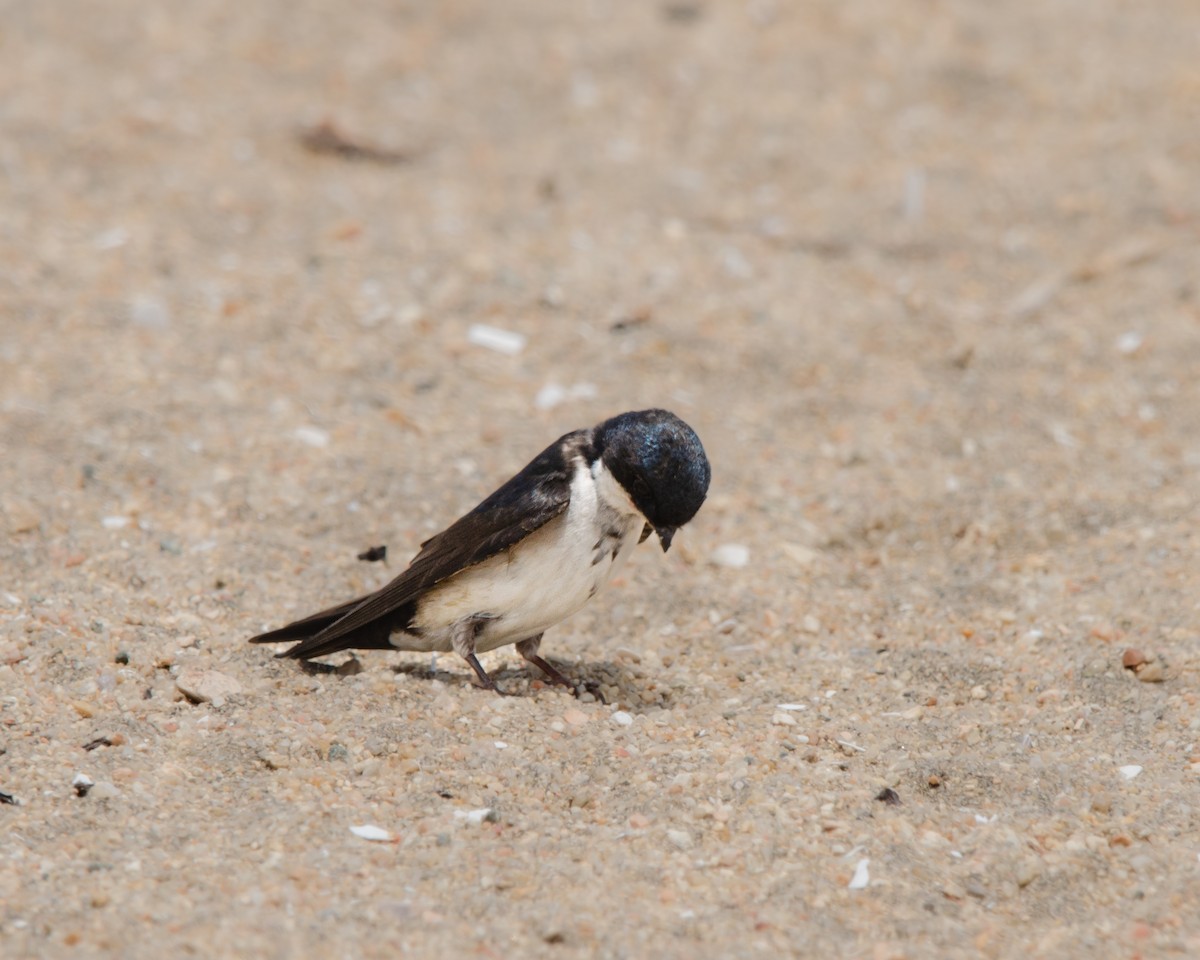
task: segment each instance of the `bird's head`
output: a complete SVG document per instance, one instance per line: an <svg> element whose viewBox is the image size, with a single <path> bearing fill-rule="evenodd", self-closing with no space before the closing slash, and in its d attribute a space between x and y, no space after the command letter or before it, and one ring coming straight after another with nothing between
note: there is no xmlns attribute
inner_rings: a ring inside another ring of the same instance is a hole
<svg viewBox="0 0 1200 960"><path fill-rule="evenodd" d="M699 438L691 427L672 413L659 408L622 414L605 421L596 428L595 439L597 452L606 467L658 535L664 552L669 548L676 530L691 520L705 500L711 477L711 468Z"/></svg>

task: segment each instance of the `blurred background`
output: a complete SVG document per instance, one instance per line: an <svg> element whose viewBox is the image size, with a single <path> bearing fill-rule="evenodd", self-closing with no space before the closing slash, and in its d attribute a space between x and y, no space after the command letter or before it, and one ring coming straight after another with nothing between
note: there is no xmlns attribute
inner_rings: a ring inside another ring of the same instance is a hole
<svg viewBox="0 0 1200 960"><path fill-rule="evenodd" d="M1142 521L1156 491L1168 521L1188 505L1200 460L1196 264L1200 80L1191 5L1137 9L1118 3L680 3L326 4L8 4L3 18L0 396L7 475L1 496L10 533L36 522L67 552L80 533L70 513L127 518L184 549L199 543L228 552L217 564L262 565L254 550L327 536L407 542L441 525L558 434L627 408L667 405L695 424L716 465L712 507L692 541L700 555L729 539L751 547L754 564L791 565L805 594L812 549L861 545L871 563L889 539L940 553L965 535L1020 553L1037 552L1059 531ZM19 539L14 560L30 571L42 554Z"/></svg>

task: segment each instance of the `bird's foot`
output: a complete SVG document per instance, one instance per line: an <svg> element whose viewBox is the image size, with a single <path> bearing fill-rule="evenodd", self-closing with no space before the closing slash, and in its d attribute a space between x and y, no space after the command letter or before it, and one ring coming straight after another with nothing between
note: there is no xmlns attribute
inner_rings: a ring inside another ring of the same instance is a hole
<svg viewBox="0 0 1200 960"><path fill-rule="evenodd" d="M544 673L551 684L565 687L569 689L578 700L584 692L591 694L595 700L602 704L607 703L600 690L599 684L594 681L573 681L558 670L543 658L536 654L522 651L523 657Z"/></svg>
<svg viewBox="0 0 1200 960"><path fill-rule="evenodd" d="M471 653L464 657L475 672L481 686L500 696L507 696L510 695L498 687L495 682L483 668L475 654Z"/></svg>
<svg viewBox="0 0 1200 960"><path fill-rule="evenodd" d="M576 698L582 698L581 689L590 694L599 703L606 706L608 702L603 694L599 683L592 680L581 681L572 688Z"/></svg>

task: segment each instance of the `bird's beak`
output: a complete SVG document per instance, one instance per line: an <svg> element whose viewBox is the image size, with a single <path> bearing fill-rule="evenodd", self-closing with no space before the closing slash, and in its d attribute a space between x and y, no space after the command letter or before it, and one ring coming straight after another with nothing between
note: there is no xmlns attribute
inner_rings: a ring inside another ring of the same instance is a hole
<svg viewBox="0 0 1200 960"><path fill-rule="evenodd" d="M664 553L668 551L677 528L670 526L657 527L655 532L657 533Z"/></svg>

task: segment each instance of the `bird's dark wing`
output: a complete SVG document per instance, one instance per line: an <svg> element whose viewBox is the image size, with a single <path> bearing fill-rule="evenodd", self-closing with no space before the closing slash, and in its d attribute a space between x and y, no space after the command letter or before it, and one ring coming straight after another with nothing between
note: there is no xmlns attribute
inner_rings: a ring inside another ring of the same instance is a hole
<svg viewBox="0 0 1200 960"><path fill-rule="evenodd" d="M592 431L584 429L561 437L500 488L448 528L426 541L407 569L375 593L255 638L252 643L308 637L281 656L307 658L352 648L387 647L386 637L393 631L405 627L415 612L415 603L428 588L511 547L565 511L569 503L571 478L579 453L586 451Z"/></svg>
<svg viewBox="0 0 1200 960"><path fill-rule="evenodd" d="M350 612L357 606L367 600L370 596L363 596L316 613L278 628L250 638L250 643L272 643L304 639L315 635Z"/></svg>

